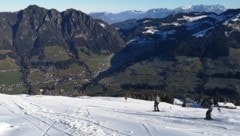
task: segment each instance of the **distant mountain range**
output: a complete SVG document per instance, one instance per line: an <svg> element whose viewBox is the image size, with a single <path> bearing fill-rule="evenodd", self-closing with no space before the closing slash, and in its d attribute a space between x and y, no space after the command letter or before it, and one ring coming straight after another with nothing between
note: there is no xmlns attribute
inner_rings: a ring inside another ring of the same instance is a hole
<svg viewBox="0 0 240 136"><path fill-rule="evenodd" d="M127 20L123 22L113 24L127 45L124 49L113 57L111 61L113 65L107 72L100 73L97 80L98 87L102 86L102 91L107 90L116 90L118 88L124 92L128 92L135 95L145 93L146 96L151 96L152 93L157 90L162 93L169 94L179 97L185 97L186 95L199 96L208 95L219 99L222 98L240 99L240 40L240 9L228 10L220 14L204 12L204 13L195 12L174 14L164 18L149 18L138 20ZM115 65L122 67L114 72L110 71Z"/></svg>
<svg viewBox="0 0 240 136"><path fill-rule="evenodd" d="M101 12L97 12L91 13L89 15L96 19L101 19L110 24L118 22L121 22L130 19L135 19L152 18L163 18L169 15L174 14L181 13L200 12L211 12L219 14L226 10L224 6L220 5L194 5L192 6L184 7L180 7L173 9L161 8L155 9L151 9L145 12L143 11L125 11L118 13Z"/></svg>

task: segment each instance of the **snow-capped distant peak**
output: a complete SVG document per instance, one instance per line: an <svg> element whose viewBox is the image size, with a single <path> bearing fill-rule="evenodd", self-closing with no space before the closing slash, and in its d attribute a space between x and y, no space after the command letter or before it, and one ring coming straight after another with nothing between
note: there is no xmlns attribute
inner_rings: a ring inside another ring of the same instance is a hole
<svg viewBox="0 0 240 136"><path fill-rule="evenodd" d="M120 22L131 19L138 19L136 20L147 18L163 18L168 16L172 14L182 13L199 12L211 12L219 14L225 11L226 10L224 6L218 5L194 5L192 6L184 6L173 9L162 8L150 9L146 11L131 10L123 11L119 13L110 13L104 12L94 13L90 13L90 16L97 19L101 19L110 24Z"/></svg>
<svg viewBox="0 0 240 136"><path fill-rule="evenodd" d="M192 6L181 6L183 7L178 7L184 10L187 10L192 8Z"/></svg>
<svg viewBox="0 0 240 136"><path fill-rule="evenodd" d="M214 12L218 14L219 14L226 10L224 6L220 5L193 5L191 6L185 6L179 7L173 10L177 13L182 12L184 13L195 12Z"/></svg>
<svg viewBox="0 0 240 136"><path fill-rule="evenodd" d="M143 12L144 11L136 10L132 10L128 11L129 13L138 14L142 14Z"/></svg>

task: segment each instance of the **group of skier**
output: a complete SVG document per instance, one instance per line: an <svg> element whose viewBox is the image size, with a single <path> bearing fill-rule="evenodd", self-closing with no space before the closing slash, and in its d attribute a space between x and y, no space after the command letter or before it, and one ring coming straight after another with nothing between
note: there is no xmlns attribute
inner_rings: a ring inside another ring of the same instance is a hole
<svg viewBox="0 0 240 136"><path fill-rule="evenodd" d="M206 116L205 119L207 120L211 120L212 119L211 114L211 113L213 109L215 104L213 98L212 98L207 101L208 105L208 108L206 112ZM158 106L161 101L161 97L160 99L159 95L157 95L155 96L154 105L154 111L158 112L159 111L159 107ZM218 108L219 113L220 112L220 108Z"/></svg>

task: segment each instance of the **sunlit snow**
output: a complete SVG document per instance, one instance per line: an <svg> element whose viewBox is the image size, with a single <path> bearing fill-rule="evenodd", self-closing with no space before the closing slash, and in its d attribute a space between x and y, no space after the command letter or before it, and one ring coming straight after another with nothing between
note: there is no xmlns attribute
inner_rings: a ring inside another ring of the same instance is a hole
<svg viewBox="0 0 240 136"><path fill-rule="evenodd" d="M175 26L179 26L183 25L177 22L173 22L171 23L161 23L162 26L171 26L171 25Z"/></svg>
<svg viewBox="0 0 240 136"><path fill-rule="evenodd" d="M228 109L222 108L220 113L215 108L212 113L212 121L204 120L205 114L207 109L201 108L192 108L188 107L184 108L178 105L169 104L162 102L159 104L160 112L153 112L153 101L138 100L129 98L126 101L123 97L118 98L108 97L78 97L74 98L58 96L39 96L17 95L10 95L0 94L0 135L3 136L210 136L235 136L239 135L240 125L239 109Z"/></svg>
<svg viewBox="0 0 240 136"><path fill-rule="evenodd" d="M228 25L230 21L231 22L235 22L240 21L240 14L236 14L238 15L234 16L231 18L227 20L222 24L224 25Z"/></svg>
<svg viewBox="0 0 240 136"><path fill-rule="evenodd" d="M147 34L154 34L160 30L157 30L157 27L153 26L148 26L150 27L145 27L145 31L142 33Z"/></svg>
<svg viewBox="0 0 240 136"><path fill-rule="evenodd" d="M190 16L183 16L183 18L179 18L178 21L185 20L189 22L197 21L198 20L208 17L207 15L203 15L199 16L192 16L194 17Z"/></svg>
<svg viewBox="0 0 240 136"><path fill-rule="evenodd" d="M104 28L106 28L106 25L102 23L98 23Z"/></svg>

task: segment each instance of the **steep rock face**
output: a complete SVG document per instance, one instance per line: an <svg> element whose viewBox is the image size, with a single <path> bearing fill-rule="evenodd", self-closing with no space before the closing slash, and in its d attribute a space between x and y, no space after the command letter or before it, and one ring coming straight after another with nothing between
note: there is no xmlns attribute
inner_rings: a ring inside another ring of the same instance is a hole
<svg viewBox="0 0 240 136"><path fill-rule="evenodd" d="M118 52L125 47L125 43L120 37L115 29L104 22L92 19L91 17L79 11L72 9L67 10L63 12L59 12L53 8L49 10L33 5L21 11L12 13L0 13L0 51L2 62L0 65L5 65L7 62L7 67L15 66L12 70L18 71L18 77L15 82L0 81L0 83L6 90L15 91L21 86L31 92L37 93L40 88L48 88L48 90L59 90L67 88L70 90L68 86L73 90L76 86L80 86L84 82L88 82L101 71L109 67L111 56ZM61 83L67 84L66 86L56 87ZM9 84L8 87L4 85ZM47 85L43 83L48 83Z"/></svg>
<svg viewBox="0 0 240 136"><path fill-rule="evenodd" d="M13 33L12 26L16 21L15 15L11 13L1 13L0 18L0 48L3 49L12 49L13 47Z"/></svg>
<svg viewBox="0 0 240 136"><path fill-rule="evenodd" d="M98 52L102 50L108 50L111 52L116 52L120 50L120 49L124 47L124 44L119 37L117 32L112 28L104 22L97 21L93 21L93 19L85 14L79 12L71 9L66 11L62 13L63 18L62 27L63 34L69 43L71 43L71 41L76 41L83 42L78 44L81 46L86 46L94 52ZM114 46L116 41L119 45L120 46ZM102 31L106 31L103 34ZM79 22L83 22L84 23L79 23Z"/></svg>
<svg viewBox="0 0 240 136"><path fill-rule="evenodd" d="M55 19L47 19L52 12L48 12L48 10L35 6L31 6L23 10L18 12L16 16L17 17L17 21L15 25L13 26L14 32L14 45L19 56L22 57L31 57L29 56L32 50L34 50L37 45L39 41L41 41L40 45L42 49L44 46L59 45L64 45L64 39L61 32L61 17L53 16L57 18Z"/></svg>
<svg viewBox="0 0 240 136"><path fill-rule="evenodd" d="M47 46L55 45L59 45L64 46L73 44L77 46L87 46L91 51L96 52L100 51L102 49L108 50L111 52L117 52L124 47L124 44L118 36L116 32L109 26L107 24L103 27L96 21L87 15L79 11L74 10L70 9L61 13L53 9L49 10L35 6L31 6L17 13L17 22L13 27L15 32L14 33L14 42L17 49L24 50L20 52L26 52L34 46L40 43L42 47ZM86 43L84 44L80 43Z"/></svg>

